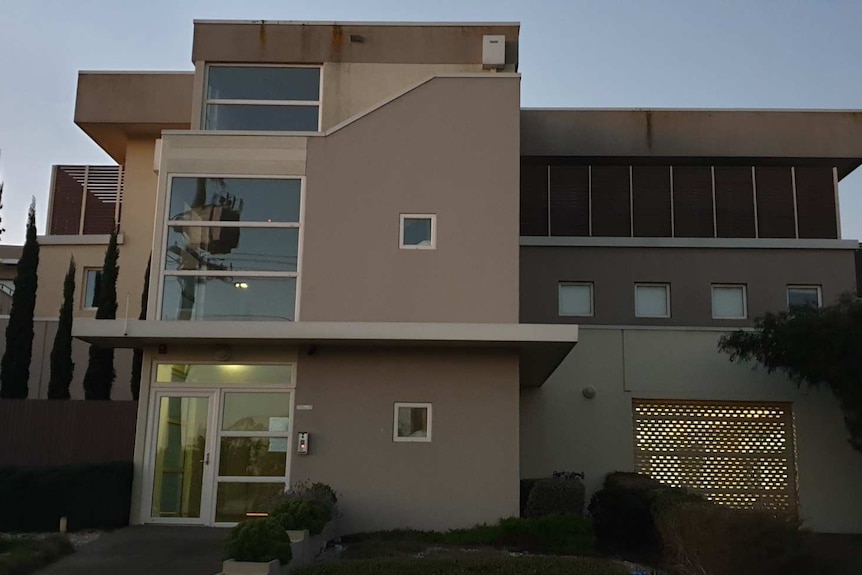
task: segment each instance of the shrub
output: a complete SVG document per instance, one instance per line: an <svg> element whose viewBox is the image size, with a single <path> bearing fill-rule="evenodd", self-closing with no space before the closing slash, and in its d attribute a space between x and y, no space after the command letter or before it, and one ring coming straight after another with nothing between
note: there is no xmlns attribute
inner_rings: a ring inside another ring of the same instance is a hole
<svg viewBox="0 0 862 575"><path fill-rule="evenodd" d="M292 557L290 540L287 534L277 521L271 518L257 518L241 522L232 529L225 545L224 558L247 562L266 562L277 560L284 565L288 564Z"/></svg>
<svg viewBox="0 0 862 575"><path fill-rule="evenodd" d="M60 517L68 517L68 527L71 531L89 528L112 529L128 525L131 496L133 465L129 462L47 468L0 468L0 531L36 532L41 531L55 531L58 527Z"/></svg>
<svg viewBox="0 0 862 575"><path fill-rule="evenodd" d="M275 518L287 530L299 530L308 529L311 535L317 535L322 532L326 524L337 516L337 495L331 487L325 484L318 483L299 482L269 505L271 517Z"/></svg>
<svg viewBox="0 0 862 575"><path fill-rule="evenodd" d="M800 529L800 521L787 515L763 510L744 510L734 509L704 501L674 501L664 506L657 515L657 526L663 546L665 566L675 575L691 575L707 573L711 575L788 575L824 572L823 568L804 553L806 533Z"/></svg>
<svg viewBox="0 0 862 575"><path fill-rule="evenodd" d="M358 560L323 564L304 567L292 572L298 575L478 575L482 574L507 575L627 575L630 571L620 563L593 558L555 557L495 557L491 558L439 559L398 559Z"/></svg>
<svg viewBox="0 0 862 575"><path fill-rule="evenodd" d="M536 482L529 494L524 515L529 518L535 518L553 515L568 515L579 516L583 515L585 494L584 486L580 478L553 478L540 480Z"/></svg>
<svg viewBox="0 0 862 575"><path fill-rule="evenodd" d="M23 575L33 573L38 569L53 562L75 550L69 540L64 536L57 534L41 539L18 539L14 540L0 538L0 575Z"/></svg>

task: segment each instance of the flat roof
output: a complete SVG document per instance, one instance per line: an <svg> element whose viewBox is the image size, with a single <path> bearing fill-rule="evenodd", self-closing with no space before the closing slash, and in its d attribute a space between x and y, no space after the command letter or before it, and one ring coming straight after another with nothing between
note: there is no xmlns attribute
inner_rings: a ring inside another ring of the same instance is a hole
<svg viewBox="0 0 862 575"><path fill-rule="evenodd" d="M281 322L207 321L203 322L75 319L72 336L87 342L118 348L152 347L162 344L215 344L252 345L264 343L281 343L287 345L374 346L409 347L468 347L510 349L519 353L521 386L528 387L541 386L578 342L578 326L562 324L483 324L384 322Z"/></svg>
<svg viewBox="0 0 862 575"><path fill-rule="evenodd" d="M239 24L258 25L262 24L312 26L412 26L421 27L425 26L454 27L476 26L480 27L495 26L521 26L520 21L498 22L472 21L311 21L289 20L259 20L205 19L194 19L192 24Z"/></svg>

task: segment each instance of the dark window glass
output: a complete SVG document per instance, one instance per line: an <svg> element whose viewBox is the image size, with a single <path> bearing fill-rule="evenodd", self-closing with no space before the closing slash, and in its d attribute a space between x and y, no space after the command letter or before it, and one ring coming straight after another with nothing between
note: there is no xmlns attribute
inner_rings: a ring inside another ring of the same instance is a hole
<svg viewBox="0 0 862 575"><path fill-rule="evenodd" d="M208 72L207 99L291 100L315 101L319 100L320 68L250 67L210 66Z"/></svg>
<svg viewBox="0 0 862 575"><path fill-rule="evenodd" d="M301 181L296 179L236 178L209 178L177 177L172 179L170 203L170 219L197 222L298 222L300 213L300 199Z"/></svg>
<svg viewBox="0 0 862 575"><path fill-rule="evenodd" d="M555 236L589 236L589 168L585 166L550 166L550 224L551 234Z"/></svg>
<svg viewBox="0 0 862 575"><path fill-rule="evenodd" d="M226 277L166 276L163 295L162 320L293 320L295 310L296 278Z"/></svg>
<svg viewBox="0 0 862 575"><path fill-rule="evenodd" d="M712 192L712 176L710 167L689 166L674 166L673 175L674 236L679 237L714 237L714 230Z"/></svg>
<svg viewBox="0 0 862 575"><path fill-rule="evenodd" d="M237 130L260 131L318 131L318 114L319 110L316 106L220 104L208 104L205 125L205 130Z"/></svg>
<svg viewBox="0 0 862 575"><path fill-rule="evenodd" d="M817 287L788 287L788 307L820 307L820 302L819 291Z"/></svg>
<svg viewBox="0 0 862 575"><path fill-rule="evenodd" d="M669 166L633 166L632 171L632 194L634 237L671 237L671 197L670 170Z"/></svg>
<svg viewBox="0 0 862 575"><path fill-rule="evenodd" d="M548 236L548 165L542 165L522 164L520 176L520 224L522 236Z"/></svg>
<svg viewBox="0 0 862 575"><path fill-rule="evenodd" d="M89 308L97 308L99 299L102 275L102 270L96 270L92 269L86 271L85 300L84 307Z"/></svg>
<svg viewBox="0 0 862 575"><path fill-rule="evenodd" d="M592 236L621 237L631 237L630 175L628 166L592 166Z"/></svg>
<svg viewBox="0 0 862 575"><path fill-rule="evenodd" d="M838 239L837 214L835 200L835 194L832 167L796 167L796 194L799 238L821 238Z"/></svg>
<svg viewBox="0 0 862 575"><path fill-rule="evenodd" d="M404 228L403 233L403 245L408 246L431 246L432 242L432 218L404 218L403 223Z"/></svg>
<svg viewBox="0 0 862 575"><path fill-rule="evenodd" d="M270 228L208 227L189 226L177 227L171 226L168 232L168 244L166 258L166 270L236 270L281 271L292 272L297 270L298 239L299 233L298 228Z"/></svg>
<svg viewBox="0 0 862 575"><path fill-rule="evenodd" d="M755 237L754 202L752 175L750 167L715 167L715 196L717 233L717 237L744 238Z"/></svg>
<svg viewBox="0 0 862 575"><path fill-rule="evenodd" d="M755 172L755 177L757 204L758 236L764 238L796 238L796 226L794 213L792 172L790 167L756 167Z"/></svg>

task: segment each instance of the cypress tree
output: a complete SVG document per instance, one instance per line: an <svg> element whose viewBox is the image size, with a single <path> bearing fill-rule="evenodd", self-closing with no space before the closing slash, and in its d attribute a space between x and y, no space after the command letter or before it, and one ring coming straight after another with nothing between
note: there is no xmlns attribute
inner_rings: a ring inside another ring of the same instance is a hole
<svg viewBox="0 0 862 575"><path fill-rule="evenodd" d="M72 330L75 284L75 272L76 268L73 256L70 261L68 270L64 281L63 296L63 302L60 309L58 327L55 337L50 357L50 376L48 388L48 399L70 399L70 386L73 378L74 366L72 359Z"/></svg>
<svg viewBox="0 0 862 575"><path fill-rule="evenodd" d="M138 400L139 398L143 359L143 350L140 348L135 348L133 354L133 358L131 376L131 392L134 400ZM151 263L151 255L148 261L144 276L143 289L141 296L141 308L139 316L139 320L146 320L148 304L148 294Z"/></svg>
<svg viewBox="0 0 862 575"><path fill-rule="evenodd" d="M0 364L0 398L27 398L34 331L33 321L38 283L37 273L38 269L39 251L35 218L35 197L29 209L25 244L18 262L9 320L6 329L6 348Z"/></svg>
<svg viewBox="0 0 862 575"><path fill-rule="evenodd" d="M85 400L110 400L111 389L116 375L114 367L114 349L91 344L89 351L89 360L83 383L85 392ZM119 254L117 242L117 229L115 228L110 237L110 241L106 250L98 296L96 319L116 319L117 299L116 287L119 268L117 263Z"/></svg>

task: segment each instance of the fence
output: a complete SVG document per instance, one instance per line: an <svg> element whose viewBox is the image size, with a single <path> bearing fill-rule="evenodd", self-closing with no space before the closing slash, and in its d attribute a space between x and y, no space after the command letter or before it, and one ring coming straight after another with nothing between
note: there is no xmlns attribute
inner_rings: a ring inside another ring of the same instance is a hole
<svg viewBox="0 0 862 575"><path fill-rule="evenodd" d="M41 467L119 462L132 462L133 456L137 403L132 401L15 400L4 399L0 401L0 466Z"/></svg>

